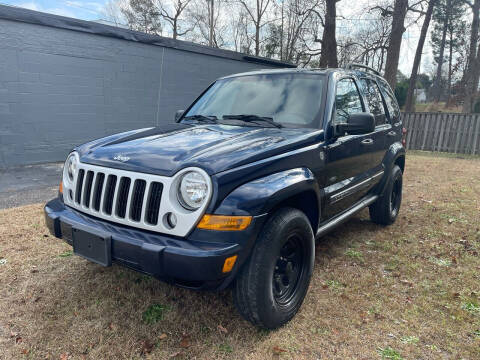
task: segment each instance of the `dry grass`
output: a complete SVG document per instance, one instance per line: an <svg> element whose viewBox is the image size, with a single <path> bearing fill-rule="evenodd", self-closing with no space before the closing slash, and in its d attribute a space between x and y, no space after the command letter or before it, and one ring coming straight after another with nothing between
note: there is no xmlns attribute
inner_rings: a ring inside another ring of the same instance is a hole
<svg viewBox="0 0 480 360"><path fill-rule="evenodd" d="M194 292L173 287L119 267L104 268L70 255L68 246L48 235L43 223L42 205L34 205L0 211L0 340L0 358L64 359L135 358L217 359L221 358L264 359L480 359L480 161L410 155L407 161L404 201L399 219L392 227L382 227L369 223L366 210L318 243L314 276L304 306L291 323L276 331L262 331L242 320L233 307L229 290L219 294Z"/></svg>

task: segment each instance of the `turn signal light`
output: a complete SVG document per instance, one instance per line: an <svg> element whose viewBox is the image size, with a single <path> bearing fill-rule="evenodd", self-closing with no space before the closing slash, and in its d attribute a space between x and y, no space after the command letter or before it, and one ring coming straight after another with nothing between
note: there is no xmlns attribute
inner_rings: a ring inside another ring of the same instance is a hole
<svg viewBox="0 0 480 360"><path fill-rule="evenodd" d="M240 231L246 229L250 225L252 218L251 216L235 216L213 215L204 215L196 228L203 229L222 231Z"/></svg>
<svg viewBox="0 0 480 360"><path fill-rule="evenodd" d="M63 181L60 181L59 188L59 193L63 194Z"/></svg>
<svg viewBox="0 0 480 360"><path fill-rule="evenodd" d="M229 257L225 260L222 271L223 273L227 273L231 271L233 268L235 264L237 258L237 254L233 256Z"/></svg>

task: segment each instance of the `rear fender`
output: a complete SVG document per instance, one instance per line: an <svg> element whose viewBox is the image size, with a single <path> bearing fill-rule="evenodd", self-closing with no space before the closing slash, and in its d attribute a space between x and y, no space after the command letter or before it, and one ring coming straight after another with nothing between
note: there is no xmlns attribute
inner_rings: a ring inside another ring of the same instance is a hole
<svg viewBox="0 0 480 360"><path fill-rule="evenodd" d="M390 177L391 171L397 160L401 157L405 157L406 153L405 149L401 143L402 142L394 142L389 148L383 160L384 170L385 168L385 174L383 178L379 184L378 183L379 188L378 192L380 196L384 193Z"/></svg>

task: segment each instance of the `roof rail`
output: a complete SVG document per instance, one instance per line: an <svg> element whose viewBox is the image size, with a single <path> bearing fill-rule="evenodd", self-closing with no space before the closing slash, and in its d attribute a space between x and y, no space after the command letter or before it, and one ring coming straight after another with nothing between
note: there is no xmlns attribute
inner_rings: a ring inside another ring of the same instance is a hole
<svg viewBox="0 0 480 360"><path fill-rule="evenodd" d="M349 69L361 68L366 70L369 71L373 72L375 74L380 76L381 74L376 70L371 67L368 66L363 64L355 63L350 63L346 65L346 68Z"/></svg>

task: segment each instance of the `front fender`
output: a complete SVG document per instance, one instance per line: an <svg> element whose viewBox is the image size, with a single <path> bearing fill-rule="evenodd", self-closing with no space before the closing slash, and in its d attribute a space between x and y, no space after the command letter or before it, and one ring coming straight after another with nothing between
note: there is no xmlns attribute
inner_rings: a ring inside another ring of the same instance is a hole
<svg viewBox="0 0 480 360"><path fill-rule="evenodd" d="M318 184L311 170L307 168L296 168L272 174L241 185L226 197L215 211L215 214L222 215L253 215L253 216L265 214L282 202L296 195L309 191L313 191L319 204L321 196Z"/></svg>

